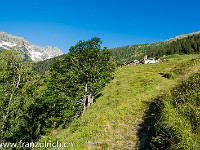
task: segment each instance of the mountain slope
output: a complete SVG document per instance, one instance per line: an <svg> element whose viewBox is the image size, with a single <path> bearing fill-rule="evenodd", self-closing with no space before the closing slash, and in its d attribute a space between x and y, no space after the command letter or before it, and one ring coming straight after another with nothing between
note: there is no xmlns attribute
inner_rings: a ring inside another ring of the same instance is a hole
<svg viewBox="0 0 200 150"><path fill-rule="evenodd" d="M166 51L164 50L168 48L168 45L172 46L170 47L175 47L177 41L179 41L190 38L197 37L200 33L200 31L199 31L188 34L183 34L174 38L169 39L164 41L158 41L160 42L142 44L125 46L123 47L119 47L111 49L111 55L112 60L117 62L118 61L124 62L127 61L131 61L135 59L142 59L145 54L149 55L150 57L154 57L151 55L157 55L157 57L159 53L165 55L164 52L158 52L161 51ZM190 44L189 47L191 47L192 42L187 42L187 43L185 41L181 42L187 44L189 43ZM173 43L173 45L171 45L169 44ZM172 54L174 53L170 53L170 55ZM163 55L159 56L162 57L162 56ZM196 51L195 49L194 51Z"/></svg>
<svg viewBox="0 0 200 150"><path fill-rule="evenodd" d="M25 59L29 57L30 58L35 62L40 61L47 59L52 58L59 55L62 55L63 53L61 50L55 47L54 48L50 46L43 47L34 45L32 45L22 37L15 36L8 34L4 32L0 32L0 51L9 50L11 49L17 51L20 56Z"/></svg>
<svg viewBox="0 0 200 150"><path fill-rule="evenodd" d="M200 31L199 31L192 33L188 34L184 34L170 39L165 41L161 41L153 43L149 43L137 45L133 45L122 47L115 48L110 50L111 52L111 60L116 62L120 64L126 62L124 61L129 62L133 60L134 59L143 59L144 54L149 56L147 57L162 57L163 55L182 54L191 54L200 52ZM49 59L45 61L41 61L35 64L34 71L43 74L48 70L53 61L53 60Z"/></svg>
<svg viewBox="0 0 200 150"><path fill-rule="evenodd" d="M179 79L184 79L189 73L193 73L197 64L200 66L199 62L193 62L194 59L199 60L199 55L183 55L175 56L166 57L169 61L165 63L160 63L144 65L130 66L117 70L114 80L104 88L102 94L93 105L89 107L84 115L76 120L65 129L59 131L55 130L52 130L52 135L46 138L41 138L39 142L50 141L54 142L58 141L62 143L71 143L67 148L76 149L96 149L100 148L105 149L133 149L139 145L141 149L151 143L144 143L149 140L152 136L148 137L146 133L151 132L154 134L154 125L152 120L156 115L155 111L146 116L149 120L146 122L143 121L147 118L144 118L152 105L151 104L157 100L160 96L179 82ZM169 79L162 76L166 73L175 73L176 75ZM188 67L188 63L193 63ZM181 69L181 72L176 71ZM57 149L61 149L59 146Z"/></svg>

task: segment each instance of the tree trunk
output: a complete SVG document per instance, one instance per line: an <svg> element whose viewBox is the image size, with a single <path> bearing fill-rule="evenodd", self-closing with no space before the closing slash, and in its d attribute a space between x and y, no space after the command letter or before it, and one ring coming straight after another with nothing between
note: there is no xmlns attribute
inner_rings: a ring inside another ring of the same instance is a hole
<svg viewBox="0 0 200 150"><path fill-rule="evenodd" d="M92 105L93 104L94 96L91 95L93 94L89 94L88 97L88 106Z"/></svg>
<svg viewBox="0 0 200 150"><path fill-rule="evenodd" d="M84 103L83 101L84 106L83 110L82 115L84 114L87 108L88 107L92 105L94 100L94 96L91 94L87 94L88 88L86 83L85 90Z"/></svg>
<svg viewBox="0 0 200 150"><path fill-rule="evenodd" d="M85 93L84 100L83 104L84 106L83 110L82 115L85 113L87 106L86 107L87 94L87 83L85 86Z"/></svg>

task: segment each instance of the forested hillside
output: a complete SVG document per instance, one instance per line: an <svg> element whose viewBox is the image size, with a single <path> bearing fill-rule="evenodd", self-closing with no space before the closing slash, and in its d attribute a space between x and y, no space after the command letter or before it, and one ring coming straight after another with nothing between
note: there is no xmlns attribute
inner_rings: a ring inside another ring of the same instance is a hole
<svg viewBox="0 0 200 150"><path fill-rule="evenodd" d="M161 42L151 43L137 45L133 45L121 47L116 48L112 49L111 50L111 60L117 62L129 62L136 59L140 59L143 58L144 55L149 52L159 49L163 47L169 43L168 41L159 41Z"/></svg>
<svg viewBox="0 0 200 150"><path fill-rule="evenodd" d="M76 118L80 117L85 111L94 101L103 87L112 79L114 72L114 66L109 60L110 55L108 50L105 48L101 50L101 40L98 38L93 38L87 41L79 41L76 45L71 47L68 54L54 59L48 73L42 75L32 71L33 63L29 61L23 63L22 60L15 51L9 50L1 53L0 58L0 133L0 142L18 142L20 141L33 142L43 135L48 134L51 130L53 128L63 127L69 124Z"/></svg>
<svg viewBox="0 0 200 150"><path fill-rule="evenodd" d="M125 61L128 62L135 59L143 59L144 54L145 55L148 55L148 57L162 57L163 55L182 54L186 54L199 53L200 49L199 46L200 40L200 36L199 32L195 32L187 35L176 36L178 37L170 39L169 40L152 43L143 44L137 45L133 45L111 49L111 60L117 62L117 61L122 62L124 63Z"/></svg>
<svg viewBox="0 0 200 150"><path fill-rule="evenodd" d="M36 73L44 75L46 73L50 70L50 68L55 60L61 58L62 58L67 54L64 54L50 59L47 59L43 61L41 61L34 63L33 68L32 68L35 73L36 71Z"/></svg>
<svg viewBox="0 0 200 150"><path fill-rule="evenodd" d="M197 35L190 36L180 39L177 40L170 43L159 49L158 48L153 51L150 51L146 53L149 57L159 56L162 57L164 55L181 54L198 54L200 51L200 34L195 34Z"/></svg>

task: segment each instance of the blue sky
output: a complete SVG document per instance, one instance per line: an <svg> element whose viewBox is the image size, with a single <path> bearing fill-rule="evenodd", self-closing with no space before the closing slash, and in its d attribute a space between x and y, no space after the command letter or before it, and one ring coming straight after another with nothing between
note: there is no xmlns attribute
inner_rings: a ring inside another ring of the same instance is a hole
<svg viewBox="0 0 200 150"><path fill-rule="evenodd" d="M183 0L97 0L20 0L11 0L7 1L5 0L0 3L1 6L0 11L0 32L6 32L10 34L23 37L32 44L40 46L44 46L48 45L60 48L65 53L67 53L69 48L74 45L80 40L87 40L93 37L100 37L103 42L103 46L111 48L129 45L147 43L160 41L175 37L176 35L191 33L200 30L200 8L199 10L200 1L196 0L185 1Z"/></svg>

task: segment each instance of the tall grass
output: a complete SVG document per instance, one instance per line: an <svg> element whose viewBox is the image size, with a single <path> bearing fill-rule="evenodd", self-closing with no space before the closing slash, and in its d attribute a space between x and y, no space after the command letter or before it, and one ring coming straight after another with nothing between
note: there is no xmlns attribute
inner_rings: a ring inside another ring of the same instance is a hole
<svg viewBox="0 0 200 150"><path fill-rule="evenodd" d="M163 98L163 107L164 107L161 112L161 119L157 127L159 128L158 132L159 134L155 140L156 141L162 145L163 147L167 147L169 149L178 149L199 150L200 148L200 73L196 73L191 77L174 88Z"/></svg>

